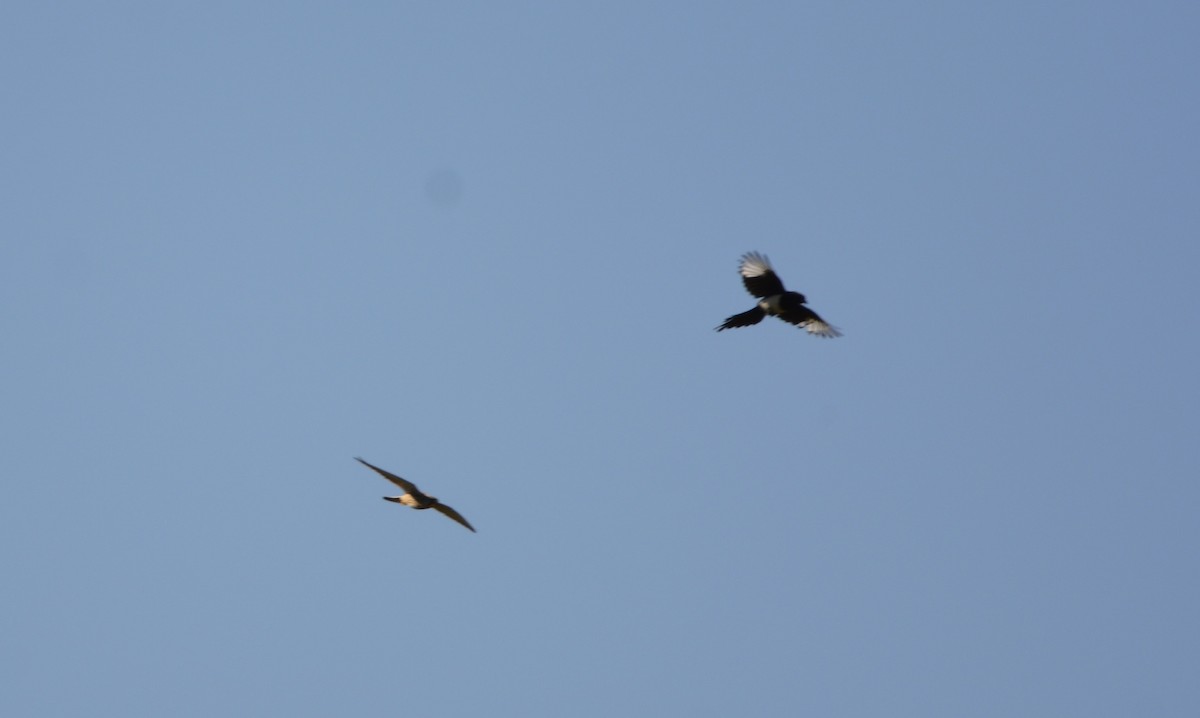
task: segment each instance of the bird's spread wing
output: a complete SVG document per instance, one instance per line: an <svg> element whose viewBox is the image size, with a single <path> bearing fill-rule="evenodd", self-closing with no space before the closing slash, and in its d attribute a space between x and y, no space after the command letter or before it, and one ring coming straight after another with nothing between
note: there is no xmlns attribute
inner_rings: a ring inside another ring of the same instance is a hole
<svg viewBox="0 0 1200 718"><path fill-rule="evenodd" d="M778 315L780 319L805 329L808 333L826 338L833 338L842 336L841 332L835 327L822 320L818 315L806 306L800 305L795 307L791 307Z"/></svg>
<svg viewBox="0 0 1200 718"><path fill-rule="evenodd" d="M452 508L444 504L438 503L433 508L474 532L476 531L467 520Z"/></svg>
<svg viewBox="0 0 1200 718"><path fill-rule="evenodd" d="M776 275L766 256L756 252L751 252L743 255L739 269L742 278L747 291L755 297L762 298L773 296L784 292L784 286L781 279Z"/></svg>
<svg viewBox="0 0 1200 718"><path fill-rule="evenodd" d="M715 331L721 331L725 329L744 327L759 323L765 316L764 310L757 306L746 312L728 317Z"/></svg>
<svg viewBox="0 0 1200 718"><path fill-rule="evenodd" d="M371 469L401 488L407 493L419 493L419 491L413 483L373 465L358 457L355 457L359 462Z"/></svg>

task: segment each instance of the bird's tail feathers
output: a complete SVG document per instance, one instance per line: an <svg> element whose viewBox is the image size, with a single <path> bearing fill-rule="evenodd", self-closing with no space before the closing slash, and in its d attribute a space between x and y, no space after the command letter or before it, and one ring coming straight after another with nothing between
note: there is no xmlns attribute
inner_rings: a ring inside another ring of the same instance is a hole
<svg viewBox="0 0 1200 718"><path fill-rule="evenodd" d="M726 329L750 326L759 323L765 316L764 310L760 307L756 307L748 311L728 317L715 331L721 331Z"/></svg>

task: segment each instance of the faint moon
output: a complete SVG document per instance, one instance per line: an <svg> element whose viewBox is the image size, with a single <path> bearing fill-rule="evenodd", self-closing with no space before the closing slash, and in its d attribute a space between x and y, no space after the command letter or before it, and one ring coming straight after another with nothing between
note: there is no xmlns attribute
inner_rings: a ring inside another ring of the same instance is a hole
<svg viewBox="0 0 1200 718"><path fill-rule="evenodd" d="M427 198L434 204L442 206L452 206L458 204L462 197L463 191L463 186L461 178L455 170L442 169L430 172L426 178L424 188Z"/></svg>

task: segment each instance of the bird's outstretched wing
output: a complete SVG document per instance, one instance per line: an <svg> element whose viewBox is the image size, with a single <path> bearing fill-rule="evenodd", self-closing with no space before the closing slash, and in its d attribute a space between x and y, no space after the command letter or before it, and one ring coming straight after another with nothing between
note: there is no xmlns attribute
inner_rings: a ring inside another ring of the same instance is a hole
<svg viewBox="0 0 1200 718"><path fill-rule="evenodd" d="M764 298L784 293L784 286L782 281L774 271L766 256L756 252L749 252L742 256L739 270L746 288L749 293L758 298Z"/></svg>
<svg viewBox="0 0 1200 718"><path fill-rule="evenodd" d="M401 488L407 493L420 493L415 484L367 462L361 458L355 457L356 460L379 474Z"/></svg>
<svg viewBox="0 0 1200 718"><path fill-rule="evenodd" d="M800 305L793 307L789 307L778 315L780 319L805 329L808 333L825 338L833 338L842 336L841 332L835 327L822 320L820 316L804 305Z"/></svg>
<svg viewBox="0 0 1200 718"><path fill-rule="evenodd" d="M433 506L433 508L443 514L464 526L473 532L477 532L476 531L467 520L452 508L442 503L438 503Z"/></svg>
<svg viewBox="0 0 1200 718"><path fill-rule="evenodd" d="M721 325L716 328L716 331L721 331L726 329L750 326L758 323L764 318L765 314L764 310L757 306L746 312L728 317Z"/></svg>

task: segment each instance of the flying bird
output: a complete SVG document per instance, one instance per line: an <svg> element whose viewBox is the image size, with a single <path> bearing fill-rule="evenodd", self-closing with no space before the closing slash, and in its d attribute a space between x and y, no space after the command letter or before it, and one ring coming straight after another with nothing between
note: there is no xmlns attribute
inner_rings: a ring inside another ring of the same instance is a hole
<svg viewBox="0 0 1200 718"><path fill-rule="evenodd" d="M841 336L841 331L829 324L807 306L805 296L799 292L787 291L765 255L755 252L748 252L741 257L739 270L748 293L760 299L753 309L727 318L715 331L758 324L768 314L803 328L811 334L828 338Z"/></svg>
<svg viewBox="0 0 1200 718"><path fill-rule="evenodd" d="M418 510L433 508L474 532L476 531L466 519L452 508L442 503L435 497L424 494L413 483L369 463L359 457L355 457L357 461L370 468L402 489L406 493L395 497L382 497L386 500L406 505Z"/></svg>

